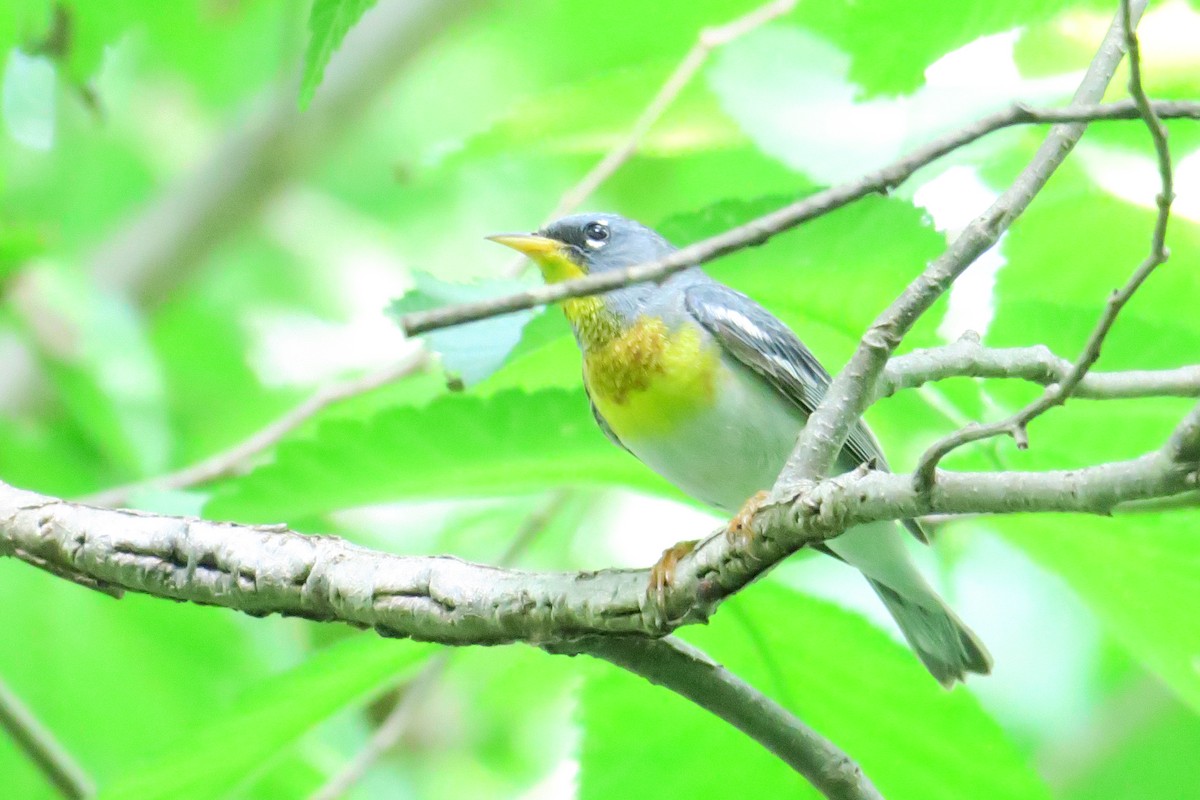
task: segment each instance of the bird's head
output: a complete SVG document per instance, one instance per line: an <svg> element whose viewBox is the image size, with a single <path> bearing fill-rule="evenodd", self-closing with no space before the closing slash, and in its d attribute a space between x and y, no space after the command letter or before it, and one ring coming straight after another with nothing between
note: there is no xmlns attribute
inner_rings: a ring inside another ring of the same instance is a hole
<svg viewBox="0 0 1200 800"><path fill-rule="evenodd" d="M547 282L557 282L658 260L672 252L675 248L655 231L639 223L614 214L598 213L586 213L567 216L547 225L536 233L494 235L487 238L523 253L536 263Z"/></svg>

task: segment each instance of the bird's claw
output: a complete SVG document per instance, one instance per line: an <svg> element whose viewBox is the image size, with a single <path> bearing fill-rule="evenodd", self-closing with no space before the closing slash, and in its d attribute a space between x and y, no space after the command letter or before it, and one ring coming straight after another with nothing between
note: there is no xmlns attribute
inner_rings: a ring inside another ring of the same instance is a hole
<svg viewBox="0 0 1200 800"><path fill-rule="evenodd" d="M755 535L751 526L754 518L764 504L770 494L764 490L756 493L748 499L739 511L729 522L726 529L726 538L729 543L737 547L743 547L747 545L753 540Z"/></svg>
<svg viewBox="0 0 1200 800"><path fill-rule="evenodd" d="M679 542L664 551L661 557L653 566L650 571L649 591L655 603L658 618L663 621L666 617L666 592L675 582L675 572L679 561L694 550L698 540L688 540Z"/></svg>

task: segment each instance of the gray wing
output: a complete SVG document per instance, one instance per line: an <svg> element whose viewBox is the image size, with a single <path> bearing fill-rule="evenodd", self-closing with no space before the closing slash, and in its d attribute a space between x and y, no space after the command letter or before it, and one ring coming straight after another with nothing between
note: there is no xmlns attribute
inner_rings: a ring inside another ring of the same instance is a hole
<svg viewBox="0 0 1200 800"><path fill-rule="evenodd" d="M767 381L806 415L811 414L823 397L831 381L831 376L793 331L746 295L714 281L695 284L684 291L685 309L720 343L724 350ZM843 452L854 465L869 464L877 469L888 470L888 465L876 440L860 419L850 431ZM921 542L927 539L916 521L907 520L904 524Z"/></svg>
<svg viewBox="0 0 1200 800"><path fill-rule="evenodd" d="M830 374L790 329L749 297L721 284L713 282L695 285L685 291L685 307L692 316L717 339L725 351L766 380L808 416L818 405L831 381ZM887 464L877 443L860 420L850 432L845 448L855 464L871 463L882 469L887 469Z"/></svg>

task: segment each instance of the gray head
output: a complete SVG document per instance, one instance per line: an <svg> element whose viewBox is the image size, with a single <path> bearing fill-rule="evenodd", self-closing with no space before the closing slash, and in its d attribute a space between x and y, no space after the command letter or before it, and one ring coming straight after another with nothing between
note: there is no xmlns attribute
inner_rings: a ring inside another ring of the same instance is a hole
<svg viewBox="0 0 1200 800"><path fill-rule="evenodd" d="M591 274L659 260L677 249L654 230L640 223L614 214L602 213L581 213L562 218L542 228L538 234L562 244L566 255L586 273Z"/></svg>
<svg viewBox="0 0 1200 800"><path fill-rule="evenodd" d="M549 224L536 233L495 235L487 238L522 252L537 264L546 282L553 283L658 260L677 249L655 231L639 223L614 214L593 212L567 216ZM605 306L620 319L631 320L650 303L654 301L658 287L651 283L641 283L604 293Z"/></svg>
<svg viewBox="0 0 1200 800"><path fill-rule="evenodd" d="M547 282L556 282L658 260L676 249L655 231L639 223L614 214L600 213L585 213L568 216L551 223L536 233L492 235L488 238L529 256L540 268Z"/></svg>

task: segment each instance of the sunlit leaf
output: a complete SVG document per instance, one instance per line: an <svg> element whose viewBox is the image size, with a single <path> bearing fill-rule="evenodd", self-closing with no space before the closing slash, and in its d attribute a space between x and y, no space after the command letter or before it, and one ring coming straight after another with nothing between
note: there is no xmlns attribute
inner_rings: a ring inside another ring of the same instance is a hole
<svg viewBox="0 0 1200 800"><path fill-rule="evenodd" d="M1186 702L1200 711L1200 673L1196 661L1200 648L1200 631L1195 624L1195 599L1200 591L1200 543L1195 535L1198 515L1193 511L1170 514L1108 518L1073 516L997 519L990 524L1046 568L1062 576L1136 658L1165 681Z"/></svg>
<svg viewBox="0 0 1200 800"><path fill-rule="evenodd" d="M231 788L260 770L262 766L318 723L342 709L357 704L399 678L432 651L429 645L385 640L366 633L325 649L295 668L247 691L240 701L202 728L182 737L155 759L129 772L127 776L103 787L99 796L103 800L165 798L222 798Z"/></svg>
<svg viewBox="0 0 1200 800"><path fill-rule="evenodd" d="M43 307L26 310L23 321L27 327L40 331L37 339L51 376L60 388L63 401L83 430L114 463L135 475L153 474L166 466L170 443L160 368L147 341L143 320L126 299L103 290L66 272L42 270L34 278Z"/></svg>
<svg viewBox="0 0 1200 800"><path fill-rule="evenodd" d="M56 115L55 109L56 87L56 70L53 62L47 57L28 54L14 47L9 53L0 90L0 113L10 137L32 150L45 151L54 146Z"/></svg>
<svg viewBox="0 0 1200 800"><path fill-rule="evenodd" d="M308 105L321 81L330 58L340 46L346 34L359 20L365 12L375 4L375 0L315 0L309 16L309 40L304 59L304 70L301 82L299 101L302 108Z"/></svg>
<svg viewBox="0 0 1200 800"><path fill-rule="evenodd" d="M687 628L684 635L737 674L787 707L857 760L886 798L1046 798L1048 792L1005 736L966 690L944 691L927 673L911 653L857 616L769 582L744 591L706 628ZM687 701L613 669L590 674L583 692L584 741L581 762L581 798L660 796L663 786L706 797L786 796L818 797L791 769L741 733Z"/></svg>
<svg viewBox="0 0 1200 800"><path fill-rule="evenodd" d="M521 337L523 328L533 315L531 311L523 311L435 331L427 335L431 348L441 356L441 363L447 372L460 379L467 386L472 386L487 377L501 365ZM451 284L422 272L413 272L414 288L391 303L388 309L389 315L397 319L407 313L502 296L527 289L532 285L532 280L495 280L473 284Z"/></svg>
<svg viewBox="0 0 1200 800"><path fill-rule="evenodd" d="M364 421L336 420L321 425L314 437L281 444L272 463L218 485L205 515L246 520L284 520L367 504L439 497L469 498L537 491L563 485L609 483L649 487L673 495L663 482L631 456L608 442L593 421L582 389L572 392L550 390L531 394L511 390L485 399L470 395L450 395L421 408L394 408Z"/></svg>

